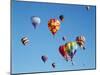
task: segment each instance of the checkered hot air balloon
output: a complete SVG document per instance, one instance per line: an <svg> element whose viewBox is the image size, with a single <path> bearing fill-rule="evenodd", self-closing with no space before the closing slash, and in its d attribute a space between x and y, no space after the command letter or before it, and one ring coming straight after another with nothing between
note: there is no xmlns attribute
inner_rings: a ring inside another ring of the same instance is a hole
<svg viewBox="0 0 100 75"><path fill-rule="evenodd" d="M56 33L60 28L60 24L59 20L55 19L50 19L48 22L48 27L52 34L55 35Z"/></svg>

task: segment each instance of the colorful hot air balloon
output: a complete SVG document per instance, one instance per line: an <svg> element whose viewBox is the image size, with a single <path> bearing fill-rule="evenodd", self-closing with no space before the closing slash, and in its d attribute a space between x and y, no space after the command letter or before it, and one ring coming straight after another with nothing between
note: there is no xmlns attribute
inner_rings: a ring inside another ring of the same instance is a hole
<svg viewBox="0 0 100 75"><path fill-rule="evenodd" d="M82 48L85 49L84 45L85 43L85 37L83 36L77 36L76 39L77 44Z"/></svg>
<svg viewBox="0 0 100 75"><path fill-rule="evenodd" d="M48 57L46 56L42 56L41 58L44 63L47 61Z"/></svg>
<svg viewBox="0 0 100 75"><path fill-rule="evenodd" d="M66 45L62 45L59 47L59 51L62 56L68 61L68 60L72 60L74 55L76 54L76 49L77 51L78 46L76 42L69 42L67 43L64 44Z"/></svg>
<svg viewBox="0 0 100 75"><path fill-rule="evenodd" d="M36 28L40 23L41 22L40 18L36 16L32 16L31 19L33 27L34 25L35 30Z"/></svg>
<svg viewBox="0 0 100 75"><path fill-rule="evenodd" d="M77 43L75 42L69 42L65 44L65 49L68 53L68 54L71 58L72 59L75 54L78 47Z"/></svg>
<svg viewBox="0 0 100 75"><path fill-rule="evenodd" d="M60 15L59 18L61 21L64 21L64 16L62 15Z"/></svg>
<svg viewBox="0 0 100 75"><path fill-rule="evenodd" d="M27 45L29 42L29 41L28 37L23 37L21 40L21 41L23 45Z"/></svg>
<svg viewBox="0 0 100 75"><path fill-rule="evenodd" d="M71 58L68 53L68 51L66 51L65 45L61 45L59 48L59 53L63 56L66 61L70 60Z"/></svg>
<svg viewBox="0 0 100 75"><path fill-rule="evenodd" d="M52 34L55 35L56 33L60 28L60 24L59 20L55 19L50 19L48 22L48 27Z"/></svg>
<svg viewBox="0 0 100 75"><path fill-rule="evenodd" d="M77 43L75 42L67 42L69 43L65 43L66 52L67 50L70 54L70 52L74 52L78 47Z"/></svg>

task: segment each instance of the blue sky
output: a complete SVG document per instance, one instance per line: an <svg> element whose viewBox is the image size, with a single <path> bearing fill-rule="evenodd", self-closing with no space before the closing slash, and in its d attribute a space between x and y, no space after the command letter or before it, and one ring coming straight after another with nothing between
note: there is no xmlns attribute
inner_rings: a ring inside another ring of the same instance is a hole
<svg viewBox="0 0 100 75"><path fill-rule="evenodd" d="M95 64L95 41L95 18L96 10L95 6L91 6L90 10L88 12L86 9L84 5L79 5L61 4L55 4L43 3L25 2L17 2L13 1L12 4L12 73L19 73L38 72L57 71L69 70L88 69L94 69L96 65ZM81 48L78 48L78 49L77 53L73 59L74 65L72 65L70 61L68 62L66 62L60 54L58 50L59 46L66 43L66 42L75 41L75 38L80 35L84 35L86 39L86 45L85 43L86 49L84 52ZM60 29L56 34L54 38L53 35L52 35L48 28L48 20L52 18L55 18L59 20L59 15L63 14L65 19L64 22L61 22ZM41 20L41 22L35 30L33 26L32 27L31 18L33 16L39 16ZM23 45L20 40L23 36L27 36L28 37L30 41L28 45L26 46ZM43 55L47 55L48 57L48 61L44 64L41 59L42 54ZM51 65L54 61L56 63L56 67L54 70ZM62 40L63 35L67 37L67 40L65 41Z"/></svg>

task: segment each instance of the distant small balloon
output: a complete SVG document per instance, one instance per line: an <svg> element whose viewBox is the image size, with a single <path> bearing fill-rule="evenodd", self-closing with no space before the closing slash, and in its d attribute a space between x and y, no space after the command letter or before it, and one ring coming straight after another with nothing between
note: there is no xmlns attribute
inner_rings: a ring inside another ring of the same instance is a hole
<svg viewBox="0 0 100 75"><path fill-rule="evenodd" d="M60 15L59 18L61 21L64 21L64 16L62 15Z"/></svg>
<svg viewBox="0 0 100 75"><path fill-rule="evenodd" d="M55 68L56 67L55 63L52 63L52 67Z"/></svg>
<svg viewBox="0 0 100 75"><path fill-rule="evenodd" d="M90 10L90 6L89 5L85 7L87 8L85 9Z"/></svg>
<svg viewBox="0 0 100 75"><path fill-rule="evenodd" d="M29 42L29 41L28 37L23 37L21 40L21 41L23 45L27 45Z"/></svg>
<svg viewBox="0 0 100 75"><path fill-rule="evenodd" d="M47 61L48 57L46 56L42 56L41 58L44 63Z"/></svg>
<svg viewBox="0 0 100 75"><path fill-rule="evenodd" d="M64 35L62 38L63 41L66 41L66 37Z"/></svg>

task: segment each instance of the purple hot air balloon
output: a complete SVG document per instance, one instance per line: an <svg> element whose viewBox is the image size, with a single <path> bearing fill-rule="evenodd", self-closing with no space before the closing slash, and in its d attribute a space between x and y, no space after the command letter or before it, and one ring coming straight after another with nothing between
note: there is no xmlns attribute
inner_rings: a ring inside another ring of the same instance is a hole
<svg viewBox="0 0 100 75"><path fill-rule="evenodd" d="M44 63L47 61L48 57L46 56L42 56L41 58Z"/></svg>

